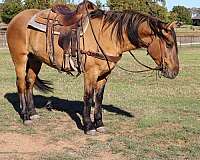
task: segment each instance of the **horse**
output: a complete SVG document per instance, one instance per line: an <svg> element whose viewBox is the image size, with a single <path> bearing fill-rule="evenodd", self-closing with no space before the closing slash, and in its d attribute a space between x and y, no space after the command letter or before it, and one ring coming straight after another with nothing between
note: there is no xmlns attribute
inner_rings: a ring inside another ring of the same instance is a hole
<svg viewBox="0 0 200 160"><path fill-rule="evenodd" d="M134 11L105 11L100 9L96 9L86 16L91 20L85 32L80 41L80 45L82 56L82 61L84 68L83 72L84 82L84 95L83 97L84 105L82 114L84 130L84 134L94 135L98 132L105 133L106 129L103 122L102 115L102 103L105 86L109 76L116 65L120 60L122 56L128 53L127 51L134 50L140 48L145 48L157 67L162 76L173 80L179 73L179 65L178 52L175 29L176 27L176 22L166 23L157 18ZM50 61L48 53L46 51L46 37L44 32L28 28L27 25L30 19L40 11L32 8L28 10L23 11L14 17L8 26L7 33L7 40L11 56L14 64L16 75L16 82L20 103L21 112L24 124L31 124L33 120L39 117L35 109L33 98L33 87L35 86L43 91L48 91L51 89L46 81L42 80L38 77L41 67L43 63L51 67L55 67ZM58 64L62 65L63 55L63 49L57 44L58 36L54 35L55 56ZM92 106L94 105L94 121L92 121L90 115Z"/></svg>

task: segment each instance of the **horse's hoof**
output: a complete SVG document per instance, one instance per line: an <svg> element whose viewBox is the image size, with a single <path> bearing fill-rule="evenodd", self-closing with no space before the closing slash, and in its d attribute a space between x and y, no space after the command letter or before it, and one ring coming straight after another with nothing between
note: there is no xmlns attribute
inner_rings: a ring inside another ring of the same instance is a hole
<svg viewBox="0 0 200 160"><path fill-rule="evenodd" d="M31 116L30 117L31 120L36 120L40 118L40 116L36 114Z"/></svg>
<svg viewBox="0 0 200 160"><path fill-rule="evenodd" d="M32 120L25 120L24 123L24 125L31 125L33 123Z"/></svg>
<svg viewBox="0 0 200 160"><path fill-rule="evenodd" d="M96 135L96 130L90 130L85 132L87 133L85 134L93 136Z"/></svg>
<svg viewBox="0 0 200 160"><path fill-rule="evenodd" d="M95 129L97 130L95 131L102 133L107 133L107 129L104 127L99 127Z"/></svg>

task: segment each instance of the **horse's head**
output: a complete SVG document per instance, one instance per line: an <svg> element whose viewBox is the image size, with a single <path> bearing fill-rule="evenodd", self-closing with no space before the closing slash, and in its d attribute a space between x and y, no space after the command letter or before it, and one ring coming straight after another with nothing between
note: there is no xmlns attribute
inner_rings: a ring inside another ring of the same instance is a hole
<svg viewBox="0 0 200 160"><path fill-rule="evenodd" d="M91 13L92 18L99 18L103 19L102 32L108 31L111 35L107 34L116 45L116 48L112 46L114 52L118 51L120 56L124 52L129 51L133 49L140 48L142 47L147 48L149 54L158 66L164 77L173 79L178 75L179 69L178 51L177 46L176 35L174 29L176 26L176 22L174 22L167 24L161 21L160 19L134 11L109 11L105 12L105 11L98 10ZM112 50L109 43L107 43L109 49L111 54Z"/></svg>
<svg viewBox="0 0 200 160"><path fill-rule="evenodd" d="M158 66L164 77L173 79L174 78L178 75L179 69L178 51L177 47L176 36L174 29L176 26L176 22L172 22L172 23L163 25L163 28L158 35L154 35L151 37L151 41L147 48L149 54Z"/></svg>

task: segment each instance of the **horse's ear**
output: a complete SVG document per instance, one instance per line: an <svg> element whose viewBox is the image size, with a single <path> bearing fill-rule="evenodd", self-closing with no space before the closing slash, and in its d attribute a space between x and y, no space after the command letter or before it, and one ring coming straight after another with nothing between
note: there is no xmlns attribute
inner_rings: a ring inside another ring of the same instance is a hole
<svg viewBox="0 0 200 160"><path fill-rule="evenodd" d="M176 21L172 22L168 24L167 24L166 28L170 30L173 29L177 28L178 24L177 26L178 22Z"/></svg>
<svg viewBox="0 0 200 160"><path fill-rule="evenodd" d="M91 2L89 1L85 1L86 5L86 6L88 9L89 10L96 10L97 8L97 6Z"/></svg>

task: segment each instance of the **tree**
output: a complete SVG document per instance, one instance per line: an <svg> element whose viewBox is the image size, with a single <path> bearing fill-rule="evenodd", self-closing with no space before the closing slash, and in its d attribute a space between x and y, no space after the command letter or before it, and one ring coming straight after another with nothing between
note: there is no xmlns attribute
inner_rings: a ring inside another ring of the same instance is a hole
<svg viewBox="0 0 200 160"><path fill-rule="evenodd" d="M157 4L154 4L150 6L151 10L149 11L148 12L150 15L153 10L153 16L157 17L166 22L170 21L169 20L169 14L166 8ZM149 8L147 9L149 10Z"/></svg>
<svg viewBox="0 0 200 160"><path fill-rule="evenodd" d="M158 17L163 20L166 21L168 21L168 13L166 8L162 6L161 6L157 3L152 1L152 0L119 0L108 0L107 3L111 10L133 10L138 11L144 13L150 14L154 16Z"/></svg>
<svg viewBox="0 0 200 160"><path fill-rule="evenodd" d="M152 2L157 3L159 3L160 2L164 8L165 5L166 7L166 0L152 0Z"/></svg>
<svg viewBox="0 0 200 160"><path fill-rule="evenodd" d="M73 0L4 0L4 1L0 7L1 13L0 11L0 16L3 22L8 23L9 23L12 18L17 14L23 10L26 9L30 9L34 8L41 9L45 9L50 8L53 3L64 3L64 4L68 3L69 7L73 9L75 8L75 5L69 2L73 2Z"/></svg>
<svg viewBox="0 0 200 160"><path fill-rule="evenodd" d="M174 6L171 12L170 13L171 16L170 16L172 20L172 16L175 20L182 22L186 24L190 24L192 23L191 14L190 10L187 8L183 6Z"/></svg>
<svg viewBox="0 0 200 160"><path fill-rule="evenodd" d="M22 0L5 0L3 4L2 5L2 9L1 7L2 11L1 16L3 22L8 23L10 22L13 17L21 11L23 10L23 5L21 1Z"/></svg>
<svg viewBox="0 0 200 160"><path fill-rule="evenodd" d="M50 3L52 4L59 3L57 4L62 4L71 3L71 1L69 0L51 0Z"/></svg>
<svg viewBox="0 0 200 160"><path fill-rule="evenodd" d="M48 0L24 0L24 9L31 9L35 8L40 9L45 9L50 7L50 1Z"/></svg>

